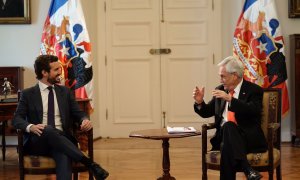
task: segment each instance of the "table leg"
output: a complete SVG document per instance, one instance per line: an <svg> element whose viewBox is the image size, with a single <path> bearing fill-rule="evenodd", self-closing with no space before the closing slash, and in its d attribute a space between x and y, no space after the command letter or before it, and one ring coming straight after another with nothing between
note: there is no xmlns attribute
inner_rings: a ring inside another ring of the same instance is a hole
<svg viewBox="0 0 300 180"><path fill-rule="evenodd" d="M3 121L2 124L2 153L3 161L5 161L6 146L5 135L5 127L7 123L6 122L8 121Z"/></svg>
<svg viewBox="0 0 300 180"><path fill-rule="evenodd" d="M163 159L162 163L163 169L163 176L158 178L158 180L175 180L175 178L171 176L169 172L170 171L170 167L169 150L169 139L163 139L162 148L163 146Z"/></svg>

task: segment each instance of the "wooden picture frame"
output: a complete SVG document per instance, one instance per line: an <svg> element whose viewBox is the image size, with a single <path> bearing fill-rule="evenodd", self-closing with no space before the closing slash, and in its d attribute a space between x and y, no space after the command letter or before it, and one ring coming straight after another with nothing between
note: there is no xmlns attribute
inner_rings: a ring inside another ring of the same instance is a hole
<svg viewBox="0 0 300 180"><path fill-rule="evenodd" d="M30 8L30 0L6 0L6 2L4 5L2 0L0 0L0 24L29 24L31 23Z"/></svg>
<svg viewBox="0 0 300 180"><path fill-rule="evenodd" d="M291 18L300 18L300 0L289 0L288 3L288 17Z"/></svg>

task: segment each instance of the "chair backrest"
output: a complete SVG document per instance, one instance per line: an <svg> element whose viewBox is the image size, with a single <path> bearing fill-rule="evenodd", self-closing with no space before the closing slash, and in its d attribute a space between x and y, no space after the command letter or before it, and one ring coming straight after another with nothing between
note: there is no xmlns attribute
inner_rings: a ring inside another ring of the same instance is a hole
<svg viewBox="0 0 300 180"><path fill-rule="evenodd" d="M279 128L281 121L281 90L279 89L264 89L263 100L262 122L261 126L265 136L268 141L268 129L270 126L278 126L278 132L276 137L273 137L274 146L278 148L279 148L281 138L280 134L280 126Z"/></svg>

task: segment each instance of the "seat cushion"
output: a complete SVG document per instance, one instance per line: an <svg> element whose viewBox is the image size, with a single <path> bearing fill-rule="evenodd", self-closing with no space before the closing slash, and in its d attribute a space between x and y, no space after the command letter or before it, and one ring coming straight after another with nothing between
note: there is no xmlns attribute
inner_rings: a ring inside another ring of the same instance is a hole
<svg viewBox="0 0 300 180"><path fill-rule="evenodd" d="M268 157L268 152L264 152L266 153L251 153L247 154L247 158L251 166L267 166L269 162ZM278 149L274 148L273 149L273 164L276 164L280 159L280 151Z"/></svg>
<svg viewBox="0 0 300 180"><path fill-rule="evenodd" d="M27 155L25 156L24 157L24 168L33 168L37 169L44 168L55 168L55 162L53 158L45 156L37 156ZM84 165L80 163L76 163L74 161L72 166L84 166ZM86 154L85 152L84 154Z"/></svg>
<svg viewBox="0 0 300 180"><path fill-rule="evenodd" d="M266 153L251 153L247 154L247 158L251 166L267 166L268 164L268 152L264 152ZM220 158L221 156L220 151L211 151L206 154L206 162L209 164L219 165L220 163ZM274 164L279 161L280 156L280 152L278 149L274 148L273 147L274 163Z"/></svg>
<svg viewBox="0 0 300 180"><path fill-rule="evenodd" d="M49 157L43 156L24 156L24 168L55 168L55 163L54 159Z"/></svg>

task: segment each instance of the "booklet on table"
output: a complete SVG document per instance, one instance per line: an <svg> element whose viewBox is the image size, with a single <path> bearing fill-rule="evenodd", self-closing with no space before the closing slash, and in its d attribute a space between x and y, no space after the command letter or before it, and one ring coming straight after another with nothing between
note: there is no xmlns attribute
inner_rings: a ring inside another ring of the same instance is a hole
<svg viewBox="0 0 300 180"><path fill-rule="evenodd" d="M196 129L193 127L171 127L167 126L167 130L169 134L176 133L187 133L196 132Z"/></svg>

